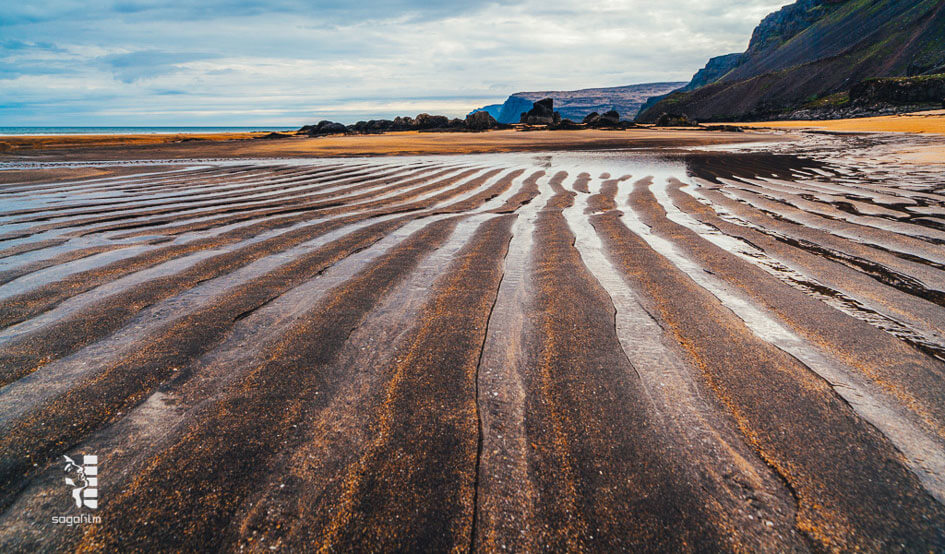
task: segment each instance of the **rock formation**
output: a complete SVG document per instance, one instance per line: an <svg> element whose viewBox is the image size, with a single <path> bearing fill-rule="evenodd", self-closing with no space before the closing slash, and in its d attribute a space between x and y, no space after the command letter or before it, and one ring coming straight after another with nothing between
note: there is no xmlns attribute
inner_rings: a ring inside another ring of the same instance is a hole
<svg viewBox="0 0 945 554"><path fill-rule="evenodd" d="M678 127L697 126L698 124L692 121L684 114L677 114L663 113L657 119L655 123L655 127Z"/></svg>
<svg viewBox="0 0 945 554"><path fill-rule="evenodd" d="M613 109L631 118L636 115L647 98L665 94L684 85L680 82L667 82L663 83L649 83L615 87L585 89L570 91L554 91L520 92L510 95L504 104L487 106L474 111L487 111L500 123L519 123L521 113L529 110L534 102L546 98L553 98L557 110L563 117L579 122L592 112L603 113Z"/></svg>
<svg viewBox="0 0 945 554"><path fill-rule="evenodd" d="M480 131L496 128L498 125L495 119L488 112L480 111L467 115L465 121L465 128L469 130Z"/></svg>
<svg viewBox="0 0 945 554"><path fill-rule="evenodd" d="M519 122L524 124L533 125L545 125L549 126L554 125L560 122L561 118L559 113L554 111L554 100L551 98L546 98L535 102L530 110L521 114Z"/></svg>

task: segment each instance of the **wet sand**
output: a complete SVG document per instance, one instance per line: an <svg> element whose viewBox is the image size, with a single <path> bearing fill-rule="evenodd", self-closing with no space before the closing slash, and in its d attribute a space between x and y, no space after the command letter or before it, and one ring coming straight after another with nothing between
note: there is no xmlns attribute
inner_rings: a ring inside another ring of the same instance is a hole
<svg viewBox="0 0 945 554"><path fill-rule="evenodd" d="M895 152L936 144L837 136L640 130L631 132L430 134L35 149L2 156L11 169L0 172L0 547L1 551L539 551L938 551L945 548L945 196L940 176L897 161ZM98 455L98 509L76 508L62 472L62 456ZM57 524L53 516L100 516L100 523Z"/></svg>

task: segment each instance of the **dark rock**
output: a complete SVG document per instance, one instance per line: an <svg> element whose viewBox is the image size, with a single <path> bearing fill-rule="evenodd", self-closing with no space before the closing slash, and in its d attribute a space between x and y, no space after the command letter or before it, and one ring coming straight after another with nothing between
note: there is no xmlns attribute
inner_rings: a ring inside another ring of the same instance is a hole
<svg viewBox="0 0 945 554"><path fill-rule="evenodd" d="M619 113L615 110L611 110L606 112L600 116L600 124L604 126L615 126L619 123L620 119Z"/></svg>
<svg viewBox="0 0 945 554"><path fill-rule="evenodd" d="M403 117L397 116L392 122L392 131L399 131L412 130L416 128L416 125L412 117Z"/></svg>
<svg viewBox="0 0 945 554"><path fill-rule="evenodd" d="M443 129L449 127L449 118L444 116L432 115L424 113L420 113L414 120L417 130Z"/></svg>
<svg viewBox="0 0 945 554"><path fill-rule="evenodd" d="M323 120L316 124L302 127L296 134L305 134L311 136L320 136L334 134L343 134L347 132L347 128L343 124L325 120Z"/></svg>
<svg viewBox="0 0 945 554"><path fill-rule="evenodd" d="M569 119L566 118L561 120L553 127L557 130L575 130L583 128L583 126Z"/></svg>
<svg viewBox="0 0 945 554"><path fill-rule="evenodd" d="M884 116L927 110L934 108L938 105L933 103L909 104L891 104L885 103L867 104L852 103L844 106L820 108L804 108L785 112L771 117L772 120L820 120L845 119Z"/></svg>
<svg viewBox="0 0 945 554"><path fill-rule="evenodd" d="M589 126L598 126L600 121L600 115L596 112L592 112L583 118L583 123Z"/></svg>
<svg viewBox="0 0 945 554"><path fill-rule="evenodd" d="M560 115L555 112L553 108L554 104L554 99L547 98L534 103L532 108L527 112L523 113L520 119L520 123L524 123L530 125L554 125L560 121Z"/></svg>
<svg viewBox="0 0 945 554"><path fill-rule="evenodd" d="M479 111L466 116L465 123L466 130L480 131L497 128L497 122L487 111Z"/></svg>
<svg viewBox="0 0 945 554"><path fill-rule="evenodd" d="M702 127L702 129L709 131L732 132L744 132L744 129L742 127L731 125L711 125Z"/></svg>
<svg viewBox="0 0 945 554"><path fill-rule="evenodd" d="M594 112L585 117L583 122L588 126L597 128L602 127L621 127L625 124L629 124L629 122L621 122L619 113L615 110L610 110L602 114Z"/></svg>
<svg viewBox="0 0 945 554"><path fill-rule="evenodd" d="M393 123L391 120L371 120L367 121L361 121L353 125L351 128L354 132L366 134L380 134L391 130Z"/></svg>
<svg viewBox="0 0 945 554"><path fill-rule="evenodd" d="M692 121L684 114L677 114L663 113L657 119L655 123L655 127L674 127L697 126L698 124Z"/></svg>
<svg viewBox="0 0 945 554"><path fill-rule="evenodd" d="M861 105L883 103L896 105L921 103L925 102L937 103L945 97L945 74L905 78L883 78L866 80L856 84L850 90L850 101Z"/></svg>

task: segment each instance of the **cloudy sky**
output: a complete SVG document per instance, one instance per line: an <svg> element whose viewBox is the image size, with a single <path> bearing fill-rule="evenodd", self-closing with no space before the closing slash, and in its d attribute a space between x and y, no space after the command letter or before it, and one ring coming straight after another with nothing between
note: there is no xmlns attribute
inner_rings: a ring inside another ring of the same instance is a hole
<svg viewBox="0 0 945 554"><path fill-rule="evenodd" d="M42 0L4 0L0 6L0 126L147 125L248 125L293 127L326 118L345 122L426 111L460 117L474 107L503 101L509 93L524 90L557 90L688 79L710 56L744 50L756 22L788 0L555 0L441 1L432 6L430 0L163 0Z"/></svg>

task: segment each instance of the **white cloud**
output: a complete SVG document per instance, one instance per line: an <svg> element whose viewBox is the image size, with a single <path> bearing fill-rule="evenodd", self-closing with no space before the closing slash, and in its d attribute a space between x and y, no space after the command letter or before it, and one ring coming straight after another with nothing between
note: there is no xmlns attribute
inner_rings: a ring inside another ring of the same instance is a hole
<svg viewBox="0 0 945 554"><path fill-rule="evenodd" d="M5 41L0 46L0 125L271 124L294 126L331 116L343 121L429 111L458 116L483 103L501 102L507 94L520 90L566 89L688 79L711 56L745 49L753 26L781 3L762 0L721 1L667 0L659 3L639 0L567 1L468 2L440 3L435 10L413 0L383 0L375 2L316 2L314 8L289 0L265 3L255 0L212 0L195 10L182 2L125 2L91 10L76 2L54 2L48 9L11 10L0 19Z"/></svg>

